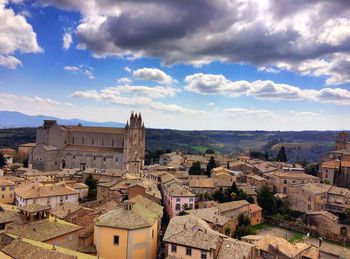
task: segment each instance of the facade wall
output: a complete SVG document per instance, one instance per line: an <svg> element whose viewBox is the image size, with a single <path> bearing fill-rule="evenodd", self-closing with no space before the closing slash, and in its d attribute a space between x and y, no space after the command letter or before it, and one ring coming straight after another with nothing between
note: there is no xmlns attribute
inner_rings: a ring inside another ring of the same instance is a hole
<svg viewBox="0 0 350 259"><path fill-rule="evenodd" d="M56 170L63 168L77 168L84 169L89 167L94 168L109 169L122 169L129 170L132 161L136 159L141 162L136 165L143 168L145 147L145 129L142 123L141 116L132 114L129 125L117 132L112 133L98 128L90 130L82 126L80 131L79 126L68 128L57 125L56 121L44 121L44 125L37 129L36 140L37 145L33 150L30 160L30 164L33 164L33 168L43 171ZM57 148L57 150L45 150L44 146L49 146Z"/></svg>
<svg viewBox="0 0 350 259"><path fill-rule="evenodd" d="M16 186L12 185L10 186L1 186L0 189L0 203L12 204L14 201L15 197L14 188Z"/></svg>
<svg viewBox="0 0 350 259"><path fill-rule="evenodd" d="M194 248L191 248L191 256L187 255L186 254L186 247L181 245L176 245L176 252L173 252L172 249L172 244L168 243L166 243L166 249L167 255L172 256L175 258L190 259L202 259L201 255L202 251L202 250ZM207 259L214 259L214 254L213 252L205 251L207 255Z"/></svg>
<svg viewBox="0 0 350 259"><path fill-rule="evenodd" d="M77 194L72 194L74 195L55 196L47 197L33 198L25 199L17 195L16 196L16 205L21 207L33 204L48 205L49 205L53 208L56 208L60 203L65 202L70 202L76 204L80 203L78 201L79 195Z"/></svg>
<svg viewBox="0 0 350 259"><path fill-rule="evenodd" d="M105 227L95 226L94 237L94 243L96 247L98 253L102 258L109 259L130 259L134 258L141 259L157 259L158 229L158 221L156 221L153 226L149 228L145 228L134 230L127 230L112 228ZM119 245L114 245L113 242L115 234L119 236Z"/></svg>
<svg viewBox="0 0 350 259"><path fill-rule="evenodd" d="M170 198L170 205L168 208L168 213L169 217L173 217L178 215L183 209L186 203L191 210L191 208L194 209L195 207L195 197L194 197L175 196ZM192 204L192 208L191 206ZM179 208L181 209L178 209Z"/></svg>
<svg viewBox="0 0 350 259"><path fill-rule="evenodd" d="M63 235L59 237L45 241L47 243L54 244L55 246L59 246L73 250L77 251L79 248L79 230L77 231Z"/></svg>

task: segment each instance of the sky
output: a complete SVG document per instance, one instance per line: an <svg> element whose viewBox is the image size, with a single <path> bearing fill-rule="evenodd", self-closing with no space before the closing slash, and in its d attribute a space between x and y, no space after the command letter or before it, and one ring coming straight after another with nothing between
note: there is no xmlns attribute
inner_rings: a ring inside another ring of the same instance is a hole
<svg viewBox="0 0 350 259"><path fill-rule="evenodd" d="M313 1L295 0L85 0L0 0L0 110L16 111L32 115L48 115L68 119L75 118L100 122L111 121L126 122L132 111L141 112L146 127L200 130L350 130L350 0L318 0Z"/></svg>

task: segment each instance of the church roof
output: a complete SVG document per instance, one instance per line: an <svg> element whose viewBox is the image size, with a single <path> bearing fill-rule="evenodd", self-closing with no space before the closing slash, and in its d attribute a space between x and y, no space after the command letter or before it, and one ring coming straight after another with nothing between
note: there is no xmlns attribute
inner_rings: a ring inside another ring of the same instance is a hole
<svg viewBox="0 0 350 259"><path fill-rule="evenodd" d="M124 128L105 127L101 127L85 126L75 126L70 129L71 132L84 132L99 133L103 133L120 134L124 134Z"/></svg>

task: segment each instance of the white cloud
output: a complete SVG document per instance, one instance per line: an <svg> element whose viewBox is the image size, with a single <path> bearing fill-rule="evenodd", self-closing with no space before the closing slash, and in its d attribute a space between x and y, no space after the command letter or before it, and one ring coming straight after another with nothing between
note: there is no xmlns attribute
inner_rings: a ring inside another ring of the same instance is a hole
<svg viewBox="0 0 350 259"><path fill-rule="evenodd" d="M100 91L92 90L81 91L77 91L71 94L71 96L94 100L101 101L111 104L131 106L140 106L160 111L174 112L178 112L184 114L202 113L202 111L195 109L186 108L175 104L167 104L154 100L156 99L160 99L168 97L172 97L176 95L180 90L172 87L156 86L151 87L149 86L142 86L123 85L119 86L113 87L108 87Z"/></svg>
<svg viewBox="0 0 350 259"><path fill-rule="evenodd" d="M93 73L93 68L85 65L81 65L77 66L64 66L64 70L74 74L83 75L87 76L90 79L94 79L95 77Z"/></svg>
<svg viewBox="0 0 350 259"><path fill-rule="evenodd" d="M210 102L205 105L212 107L216 105L215 104L214 102Z"/></svg>
<svg viewBox="0 0 350 259"><path fill-rule="evenodd" d="M0 55L0 65L11 69L15 69L18 65L22 65L22 62L18 59L12 56L8 55Z"/></svg>
<svg viewBox="0 0 350 259"><path fill-rule="evenodd" d="M176 81L170 76L161 70L156 68L140 68L142 69L137 69L137 70L133 72L133 77L139 80L149 81L153 81L162 84L170 84Z"/></svg>
<svg viewBox="0 0 350 259"><path fill-rule="evenodd" d="M332 69L320 70L313 74L312 69L304 72L314 76L328 76L327 84L340 84L348 81L339 70L343 71L348 64L338 61L337 55L343 61L344 55L350 54L350 6L348 0L326 1L252 0L248 1L236 0L222 0L219 5L217 1L207 0L194 0L190 2L154 0L147 1L71 0L40 0L45 5L51 5L68 10L81 11L82 18L76 30L79 41L78 48L92 50L95 57L117 56L132 59L147 57L153 57L160 58L164 64L169 65L180 63L192 64L198 66L215 61L238 63L246 63L265 68L267 72L275 72L278 64L285 64L293 71L298 72L300 63L318 60L326 60Z"/></svg>
<svg viewBox="0 0 350 259"><path fill-rule="evenodd" d="M281 72L277 69L272 67L268 67L262 66L263 67L258 67L258 71L263 72L274 73L278 73Z"/></svg>
<svg viewBox="0 0 350 259"><path fill-rule="evenodd" d="M117 83L120 84L125 85L130 84L132 83L132 79L131 79L127 77L124 77L117 79Z"/></svg>
<svg viewBox="0 0 350 259"><path fill-rule="evenodd" d="M129 73L132 73L132 69L130 67L126 66L122 69L125 71Z"/></svg>
<svg viewBox="0 0 350 259"><path fill-rule="evenodd" d="M66 50L70 48L70 47L73 42L72 36L70 32L65 32L63 35L62 39L63 43L61 44L63 44L63 48Z"/></svg>
<svg viewBox="0 0 350 259"><path fill-rule="evenodd" d="M276 116L274 112L268 110L262 109L257 109L237 108L228 108L230 109L226 109L225 111L229 117L240 118L260 119L274 118Z"/></svg>
<svg viewBox="0 0 350 259"><path fill-rule="evenodd" d="M12 55L17 52L24 53L39 53L43 51L37 42L36 34L33 30L32 26L28 22L23 14L15 14L13 10L7 7L8 1L6 0L1 0L0 5L0 65L13 69L22 64L20 60Z"/></svg>
<svg viewBox="0 0 350 259"><path fill-rule="evenodd" d="M302 89L298 87L287 84L282 84L267 80L258 80L250 82L248 81L231 81L222 75L218 75L198 73L196 74L186 76L185 81L187 84L184 89L191 92L206 95L221 95L235 97L243 95L251 96L257 99L277 101L284 100L294 101L303 100L315 101L322 103L330 103L346 105L350 105L350 90L339 88L324 88L319 90L311 89Z"/></svg>

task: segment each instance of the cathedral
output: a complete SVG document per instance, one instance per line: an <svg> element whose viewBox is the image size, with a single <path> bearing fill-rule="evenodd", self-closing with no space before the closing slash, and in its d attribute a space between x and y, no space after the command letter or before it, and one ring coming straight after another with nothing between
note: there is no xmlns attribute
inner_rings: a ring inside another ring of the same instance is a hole
<svg viewBox="0 0 350 259"><path fill-rule="evenodd" d="M37 129L36 134L36 145L29 157L29 162L33 168L43 171L49 171L67 168L79 168L84 171L86 168L107 169L118 169L136 172L142 168L144 164L145 144L145 129L141 114L132 113L130 119L124 128L104 127L96 127L77 125L58 125L56 121L52 120L45 120L42 126Z"/></svg>

